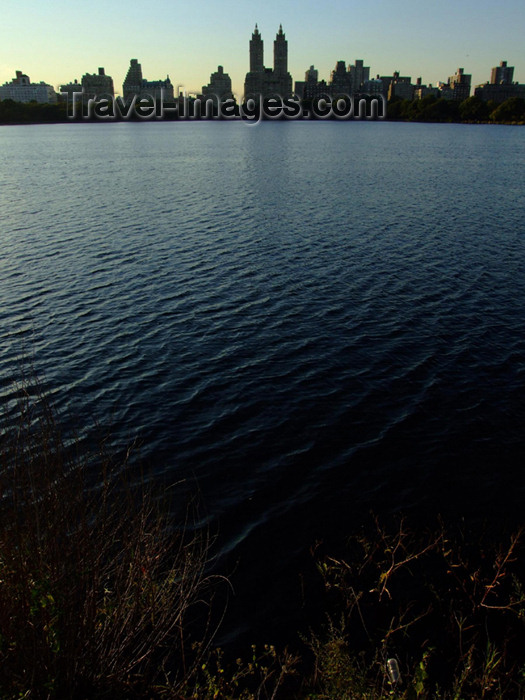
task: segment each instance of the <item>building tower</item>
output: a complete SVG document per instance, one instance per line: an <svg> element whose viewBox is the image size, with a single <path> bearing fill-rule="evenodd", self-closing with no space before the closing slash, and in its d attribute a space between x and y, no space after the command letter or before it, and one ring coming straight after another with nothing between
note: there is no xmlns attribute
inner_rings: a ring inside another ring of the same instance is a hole
<svg viewBox="0 0 525 700"><path fill-rule="evenodd" d="M202 91L203 95L214 95L220 98L232 98L232 85L230 76L224 72L223 66L218 66L217 72L211 74L209 83L207 86L203 86Z"/></svg>
<svg viewBox="0 0 525 700"><path fill-rule="evenodd" d="M339 60L341 61L337 61L335 69L331 73L331 78L330 83L332 90L332 94L337 95L350 95L350 76L347 71L345 61Z"/></svg>
<svg viewBox="0 0 525 700"><path fill-rule="evenodd" d="M287 54L288 50L287 42L281 26L274 42L274 69L264 68L263 42L256 24L250 43L250 71L246 74L245 83L245 98L252 98L257 100L263 97L278 96L286 98L292 95L292 78L288 70Z"/></svg>
<svg viewBox="0 0 525 700"><path fill-rule="evenodd" d="M158 100L164 100L172 102L174 98L173 86L168 76L163 80L149 81L143 78L141 65L137 59L131 59L129 68L123 84L123 92L124 100L133 99L134 95L138 98L144 97L149 99Z"/></svg>
<svg viewBox="0 0 525 700"><path fill-rule="evenodd" d="M98 67L98 74L85 74L82 78L82 88L84 95L84 99L99 99L102 97L108 98L109 97L114 98L114 88L112 76L107 76L103 67Z"/></svg>
<svg viewBox="0 0 525 700"><path fill-rule="evenodd" d="M491 75L490 84L501 84L508 85L512 84L513 78L514 67L507 67L507 61L501 61L500 66L492 68Z"/></svg>
<svg viewBox="0 0 525 700"><path fill-rule="evenodd" d="M360 59L355 61L354 65L349 66L350 79L351 89L354 94L359 92L364 84L369 80L370 72L370 68L364 66L364 61Z"/></svg>
<svg viewBox="0 0 525 700"><path fill-rule="evenodd" d="M288 72L287 59L288 46L282 28L281 24L274 43L274 72L276 76L282 77L286 76Z"/></svg>
<svg viewBox="0 0 525 700"><path fill-rule="evenodd" d="M273 91L278 94L281 98L286 98L292 95L292 77L288 71L288 43L286 39L281 24L274 43L274 59L273 82Z"/></svg>
<svg viewBox="0 0 525 700"><path fill-rule="evenodd" d="M143 79L141 65L136 58L130 59L130 66L123 84L123 95L125 100L136 95L141 95Z"/></svg>
<svg viewBox="0 0 525 700"><path fill-rule="evenodd" d="M305 72L305 82L308 83L312 83L316 84L318 81L318 70L313 67L315 66L311 65L309 69Z"/></svg>
<svg viewBox="0 0 525 700"><path fill-rule="evenodd" d="M471 74L465 74L463 68L458 68L455 75L449 77L448 84L452 91L452 95L451 99L459 101L462 101L466 99L470 96L471 78Z"/></svg>
<svg viewBox="0 0 525 700"><path fill-rule="evenodd" d="M260 73L264 72L264 60L263 56L264 52L263 45L263 41L256 23L250 44L250 73Z"/></svg>

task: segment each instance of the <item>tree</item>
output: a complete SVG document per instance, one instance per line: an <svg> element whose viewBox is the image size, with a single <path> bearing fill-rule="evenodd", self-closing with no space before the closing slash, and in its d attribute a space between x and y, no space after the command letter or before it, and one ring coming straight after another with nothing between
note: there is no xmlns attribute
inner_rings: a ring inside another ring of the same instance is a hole
<svg viewBox="0 0 525 700"><path fill-rule="evenodd" d="M480 97L474 95L461 102L459 106L459 112L460 116L463 121L488 121L490 112L487 103L483 101Z"/></svg>
<svg viewBox="0 0 525 700"><path fill-rule="evenodd" d="M525 121L525 101L523 98L513 97L500 104L490 115L490 120L498 122L521 122Z"/></svg>

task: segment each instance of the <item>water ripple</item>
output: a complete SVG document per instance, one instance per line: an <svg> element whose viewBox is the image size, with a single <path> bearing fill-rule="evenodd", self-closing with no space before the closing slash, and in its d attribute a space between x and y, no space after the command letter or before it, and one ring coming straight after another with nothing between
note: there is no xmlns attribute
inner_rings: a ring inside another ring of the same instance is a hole
<svg viewBox="0 0 525 700"><path fill-rule="evenodd" d="M23 354L30 356L66 421L72 420L83 439L95 433L94 423L112 424L116 445L138 437L157 477L174 481L187 474L196 476L211 516L220 519L223 552L235 552L264 532L286 541L289 553L305 549L318 534L336 531L367 511L466 509L508 514L521 505L525 379L523 312L525 305L525 239L523 227L525 131L481 126L467 130L450 125L418 125L421 140L414 151L414 133L407 124L303 125L266 124L247 130L242 124L168 125L161 131L132 125L96 125L97 150L91 125L39 127L32 132L40 145L8 137L24 127L5 127L0 134L7 170L3 171L3 255L0 261L1 322L0 377L2 402L12 407Z"/></svg>

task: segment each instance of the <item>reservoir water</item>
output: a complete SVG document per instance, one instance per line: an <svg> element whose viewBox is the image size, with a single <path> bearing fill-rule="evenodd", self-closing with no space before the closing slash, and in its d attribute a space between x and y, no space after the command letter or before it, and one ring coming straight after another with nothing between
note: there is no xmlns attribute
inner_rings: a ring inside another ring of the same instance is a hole
<svg viewBox="0 0 525 700"><path fill-rule="evenodd" d="M413 513L415 518L441 513L448 517L519 521L523 512L525 452L525 129L509 126L382 123L288 122L258 124L204 122L10 126L0 128L1 234L0 273L0 393L7 407L25 357L30 357L58 411L85 441L109 424L117 450L136 440L153 479L197 484L208 520L217 534L217 550L250 592L259 591L258 617L284 621L298 594L299 562L317 538L331 538L358 526L369 514Z"/></svg>

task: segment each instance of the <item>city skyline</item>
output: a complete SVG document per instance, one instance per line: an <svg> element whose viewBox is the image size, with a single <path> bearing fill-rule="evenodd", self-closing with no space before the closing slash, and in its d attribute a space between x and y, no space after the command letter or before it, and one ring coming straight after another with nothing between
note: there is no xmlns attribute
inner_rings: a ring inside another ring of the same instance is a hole
<svg viewBox="0 0 525 700"><path fill-rule="evenodd" d="M422 7L412 0L360 6L334 2L320 11L318 4L287 2L278 4L272 0L260 8L238 6L229 0L213 5L207 0L198 0L189 6L176 8L160 0L152 0L145 15L143 8L129 7L119 0L104 5L98 0L86 6L77 1L50 8L29 0L16 4L8 0L0 33L3 50L0 65L0 84L10 81L17 70L21 70L35 82L45 81L56 87L104 66L107 74L113 77L116 92L120 94L131 56L138 59L148 80L165 79L168 74L174 86L197 94L220 64L231 77L233 92L242 96L249 63L249 40L257 22L269 56L277 28L282 24L288 43L289 70L294 81L301 80L309 66L314 64L321 78L328 80L337 61L353 62L361 58L370 68L370 76L391 74L395 70L433 85L444 80L461 65L472 77L473 86L490 80L491 69L503 60L515 67L514 81L525 82L525 61L522 34L525 23L525 5L515 0L507 0L501 5L485 2L474 5L471 1L432 3ZM70 28L65 37L61 24Z"/></svg>

